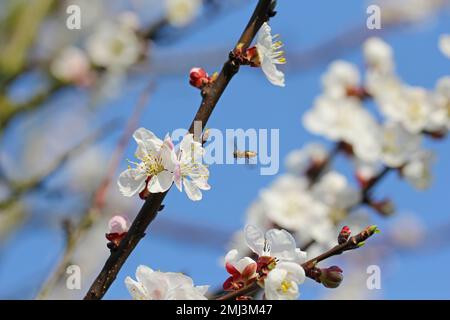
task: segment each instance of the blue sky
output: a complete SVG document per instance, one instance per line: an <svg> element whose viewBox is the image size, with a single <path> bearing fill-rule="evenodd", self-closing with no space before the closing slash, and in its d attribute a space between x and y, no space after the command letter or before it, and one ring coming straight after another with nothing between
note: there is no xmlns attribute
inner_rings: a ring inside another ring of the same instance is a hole
<svg viewBox="0 0 450 320"><path fill-rule="evenodd" d="M258 69L243 68L231 83L210 119L208 126L221 129L232 128L280 129L280 161L291 150L318 138L311 135L301 126L301 116L311 105L314 98L320 91L320 76L327 67L327 63L318 64L305 71L290 72L288 60L286 80L287 86L282 89L270 85ZM259 170L252 170L244 166L223 165L212 167L210 182L212 190L204 193L204 200L198 203L190 202L185 195L172 190L165 201L166 207L159 220L169 219L198 225L211 230L219 230L226 235L243 226L246 209L261 188L268 185L275 177L259 175ZM165 271L182 271L188 273L197 284L211 284L214 288L227 278L225 271L218 263L225 246L183 242L169 235L152 234L152 230L158 227L158 222L150 227L147 237L139 244L119 274L116 281L106 295L107 299L130 298L122 280L128 275L132 275L140 263ZM274 32L281 34L289 58L289 51L298 52L316 45L351 27L365 24L367 4L359 0L335 1L280 1L278 5L278 14L271 23ZM388 34L384 39L394 47L398 73L408 83L431 88L439 77L450 72L450 60L444 58L437 48L439 34L450 32L450 20L447 12L439 15L436 19L411 28L403 28ZM442 274L450 261L450 247L443 246L440 250L395 256L395 268L383 281L382 297L390 299L409 298L450 298L448 277L437 278L431 275L436 271ZM428 191L418 192L392 175L376 188L376 195L391 195L400 212L413 212L420 216L427 228L449 221L449 217L450 141L427 143L439 155L434 170L434 184ZM25 278L37 282L42 279L42 271L47 270L57 258L62 246L63 240L59 232L41 232L25 229L11 239L8 252L3 252L0 268L0 297L7 296L12 284ZM199 93L187 84L188 68L184 75L158 78L156 92L140 123L161 136L174 129L188 126L200 103ZM203 48L232 48L253 9L251 4L206 26L200 31L170 46L158 48L158 52L196 52ZM138 82L110 104L121 114L126 114L129 108L119 107L132 105L144 83ZM361 48L355 47L336 57L351 61L362 67ZM325 289L319 289L310 281L301 294L307 299L316 298ZM131 143L126 157L131 159L135 147ZM376 217L375 221L382 227L388 223ZM338 168L345 166L338 161ZM215 245L217 239L210 239ZM124 158L123 169L127 165Z"/></svg>

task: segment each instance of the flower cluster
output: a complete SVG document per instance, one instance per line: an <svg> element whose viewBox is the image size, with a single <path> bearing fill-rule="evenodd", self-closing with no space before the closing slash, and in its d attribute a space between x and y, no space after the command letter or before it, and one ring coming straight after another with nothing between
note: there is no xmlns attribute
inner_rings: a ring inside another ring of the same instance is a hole
<svg viewBox="0 0 450 320"><path fill-rule="evenodd" d="M291 234L285 230L271 229L264 234L260 229L249 224L245 229L245 236L246 244L257 257L256 261L249 257L238 258L239 255L236 249L231 250L227 255L225 259L225 266L230 276L225 282L223 286L225 290L230 291L238 290L256 281L264 290L265 298L269 300L293 300L298 298L299 294L299 285L303 283L305 279L305 272L301 265L302 263L306 262L306 253L297 248L295 240Z"/></svg>
<svg viewBox="0 0 450 320"><path fill-rule="evenodd" d="M434 137L441 137L447 133L450 127L450 76L445 76L438 80L434 91L406 84L396 74L392 48L380 38L370 38L365 43L363 49L367 67L365 79L363 84L357 67L347 62L337 61L332 63L322 80L323 92L316 100L312 109L303 116L304 126L313 133L322 135L332 141L343 142L349 145L353 154L367 179L371 179L367 172L375 173L380 165L398 169L404 178L418 188L425 188L429 185L431 177L429 167L433 163L434 156L432 152L422 148L423 135L428 134ZM379 121L363 103L370 99L375 102L384 121ZM445 53L445 37L442 38L441 45Z"/></svg>
<svg viewBox="0 0 450 320"><path fill-rule="evenodd" d="M144 128L140 128L132 135L138 145L135 156L140 162L131 162L135 167L130 167L119 175L118 184L121 192L124 196L131 197L138 194L144 199L151 193L161 193L167 191L174 183L181 192L183 189L191 200L197 201L202 199L202 195L201 190L209 190L210 186L208 184L209 170L202 162L204 150L200 142L195 141L192 134L186 134L177 149L173 144L171 138L167 135L164 140L160 140L154 133Z"/></svg>

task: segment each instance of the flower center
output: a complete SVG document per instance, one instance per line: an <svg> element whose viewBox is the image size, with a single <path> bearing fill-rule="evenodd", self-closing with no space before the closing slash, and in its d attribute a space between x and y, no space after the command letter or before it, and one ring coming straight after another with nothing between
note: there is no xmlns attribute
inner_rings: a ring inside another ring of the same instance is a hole
<svg viewBox="0 0 450 320"><path fill-rule="evenodd" d="M287 293L292 286L292 283L290 281L284 280L283 280L281 284L281 290L283 293Z"/></svg>
<svg viewBox="0 0 450 320"><path fill-rule="evenodd" d="M156 157L151 155L148 155L143 159L142 160L145 167L145 170L148 176L154 176L160 173L165 170L163 163L162 165L162 160L160 157Z"/></svg>

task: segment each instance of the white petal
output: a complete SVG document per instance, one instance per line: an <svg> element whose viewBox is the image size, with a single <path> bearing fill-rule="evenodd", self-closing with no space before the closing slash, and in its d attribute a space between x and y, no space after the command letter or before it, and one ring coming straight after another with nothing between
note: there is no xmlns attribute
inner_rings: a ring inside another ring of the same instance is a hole
<svg viewBox="0 0 450 320"><path fill-rule="evenodd" d="M136 157L141 159L150 153L158 153L163 143L163 141L158 138L154 133L144 128L138 128L133 135L133 137L138 145L136 152Z"/></svg>
<svg viewBox="0 0 450 320"><path fill-rule="evenodd" d="M190 199L194 201L198 201L202 199L202 194L199 188L191 181L187 179L183 179L184 190L189 198Z"/></svg>
<svg viewBox="0 0 450 320"><path fill-rule="evenodd" d="M264 254L265 239L263 233L260 229L255 226L251 225L247 225L244 230L245 238L246 242L248 246L252 251L260 256Z"/></svg>
<svg viewBox="0 0 450 320"><path fill-rule="evenodd" d="M118 185L121 192L124 196L130 197L142 191L145 187L145 181L147 177L144 171L140 169L127 169L120 174L118 178Z"/></svg>
<svg viewBox="0 0 450 320"><path fill-rule="evenodd" d="M126 277L125 282L125 284L130 294L134 300L147 300L147 294L145 290L142 285L138 282L134 281L131 277Z"/></svg>
<svg viewBox="0 0 450 320"><path fill-rule="evenodd" d="M444 55L446 55L449 59L450 57L450 34L443 34L445 35L441 35L439 41L439 45L440 49Z"/></svg>
<svg viewBox="0 0 450 320"><path fill-rule="evenodd" d="M281 260L291 261L295 261L297 257L296 249L296 245L294 237L288 232L285 230L271 229L266 232L265 237L270 245L271 255Z"/></svg>
<svg viewBox="0 0 450 320"><path fill-rule="evenodd" d="M149 192L154 193L159 193L167 191L171 186L173 181L174 176L173 173L167 171L163 171L158 174L157 175L152 177L149 182L148 187Z"/></svg>
<svg viewBox="0 0 450 320"><path fill-rule="evenodd" d="M283 87L285 86L285 82L284 73L277 69L276 64L274 64L272 60L268 57L261 57L261 67L267 78L272 84L278 86Z"/></svg>

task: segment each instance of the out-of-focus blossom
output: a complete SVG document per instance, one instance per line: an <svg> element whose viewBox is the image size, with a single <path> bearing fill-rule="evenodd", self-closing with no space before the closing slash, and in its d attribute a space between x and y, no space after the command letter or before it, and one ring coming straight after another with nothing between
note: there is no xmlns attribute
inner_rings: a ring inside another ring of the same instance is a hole
<svg viewBox="0 0 450 320"><path fill-rule="evenodd" d="M82 86L87 86L91 84L93 80L93 74L91 70L89 61L85 53L80 49L76 47L70 46L63 49L56 58L52 61L50 66L50 70L53 76L60 81L73 83Z"/></svg>
<svg viewBox="0 0 450 320"><path fill-rule="evenodd" d="M174 147L170 137L166 137L164 141L160 140L152 132L144 128L140 128L134 132L133 137L138 145L135 155L142 162L135 164L137 168L129 168L120 174L118 181L119 188L124 196L130 197L141 192L146 188L151 193L155 193L164 192L168 190L172 184L177 163Z"/></svg>
<svg viewBox="0 0 450 320"><path fill-rule="evenodd" d="M260 193L261 208L264 212L267 218L275 224L283 228L301 233L305 237L312 238L320 242L325 241L324 237L328 234L324 233L324 229L329 230L331 223L328 216L328 207L319 201L316 200L308 189L308 183L307 179L290 175L282 175L269 188L263 189Z"/></svg>
<svg viewBox="0 0 450 320"><path fill-rule="evenodd" d="M450 129L450 76L444 76L437 81L436 87L432 94L433 105L433 109L430 115L427 129L431 131L446 131Z"/></svg>
<svg viewBox="0 0 450 320"><path fill-rule="evenodd" d="M303 118L303 123L306 129L313 133L322 135L333 141L339 142L344 141L351 145L356 156L361 159L367 161L375 161L379 156L380 151L378 144L379 127L370 112L363 108L359 100L355 98L335 99L324 96L321 96L316 100L312 110L307 111Z"/></svg>
<svg viewBox="0 0 450 320"><path fill-rule="evenodd" d="M274 85L284 87L285 85L285 80L284 73L277 69L277 64L285 64L286 60L283 56L283 51L279 50L283 47L282 41L276 40L277 36L272 36L271 32L271 28L268 23L264 23L258 33L257 38L256 48L258 53L259 63L264 73L269 81Z"/></svg>
<svg viewBox="0 0 450 320"><path fill-rule="evenodd" d="M301 149L294 150L289 153L286 157L285 161L285 165L288 172L292 174L301 175L306 174L307 170L320 165L326 160L328 153L324 146L319 143L312 143L305 146Z"/></svg>
<svg viewBox="0 0 450 320"><path fill-rule="evenodd" d="M426 189L430 186L432 178L431 171L431 165L434 161L435 157L434 153L429 151L420 150L409 159L405 166L401 168L401 173L404 178L416 188L420 190Z"/></svg>
<svg viewBox="0 0 450 320"><path fill-rule="evenodd" d="M208 184L209 172L208 168L202 163L204 153L204 149L201 143L194 140L193 134L186 134L180 144L177 162L174 173L174 181L176 186L180 191L184 190L190 199L194 201L202 200L202 194L201 190L210 190L210 185Z"/></svg>
<svg viewBox="0 0 450 320"><path fill-rule="evenodd" d="M392 48L385 42L381 39L376 37L372 37L365 41L363 46L363 50L366 62L370 68L378 71L384 73L393 71L394 64Z"/></svg>
<svg viewBox="0 0 450 320"><path fill-rule="evenodd" d="M343 175L335 171L330 171L323 176L320 180L313 188L313 193L315 198L326 204L331 210L333 212L337 211L336 215L339 217L341 215L346 215L347 208L352 207L360 201L361 196L359 191L349 185L347 178ZM332 213L331 216L335 216ZM345 212L340 213L341 211Z"/></svg>
<svg viewBox="0 0 450 320"><path fill-rule="evenodd" d="M439 47L442 53L449 58L450 58L450 34L443 34L445 35L441 35L439 41Z"/></svg>
<svg viewBox="0 0 450 320"><path fill-rule="evenodd" d="M382 137L382 160L387 166L396 168L405 164L410 158L412 154L414 154L420 150L421 139L420 135L410 133L398 123L388 122L384 125Z"/></svg>
<svg viewBox="0 0 450 320"><path fill-rule="evenodd" d="M193 21L197 16L201 9L203 0L165 0L166 7L167 13L167 19L172 26L179 27L183 27L187 25Z"/></svg>
<svg viewBox="0 0 450 320"><path fill-rule="evenodd" d="M358 69L352 64L341 60L339 60L332 63L326 73L322 77L322 86L323 86L325 95L328 95L334 98L342 98L348 95L349 91L354 90L359 87L360 81L360 77Z"/></svg>
<svg viewBox="0 0 450 320"><path fill-rule="evenodd" d="M399 22L410 22L410 23L423 21L436 13L445 4L446 0L398 0L394 1L388 0L378 0L374 3L372 0L370 3L375 4L381 7L382 17L382 23Z"/></svg>
<svg viewBox="0 0 450 320"><path fill-rule="evenodd" d="M119 23L107 22L102 22L94 32L87 40L86 48L89 56L94 64L114 71L118 70L121 71L137 62L142 52L142 46L134 30L127 25L123 25Z"/></svg>
<svg viewBox="0 0 450 320"><path fill-rule="evenodd" d="M129 277L125 278L125 284L133 299L138 300L208 300L205 296L208 286L194 286L193 282L191 278L180 273L165 272L155 271L148 267L142 265L137 268L136 275L136 281Z"/></svg>
<svg viewBox="0 0 450 320"><path fill-rule="evenodd" d="M410 133L419 133L427 127L429 121L429 117L432 110L431 98L427 91L420 87L403 86L397 92L393 92L390 96L384 94L383 98L378 100L378 103L383 114L390 120L400 122Z"/></svg>

